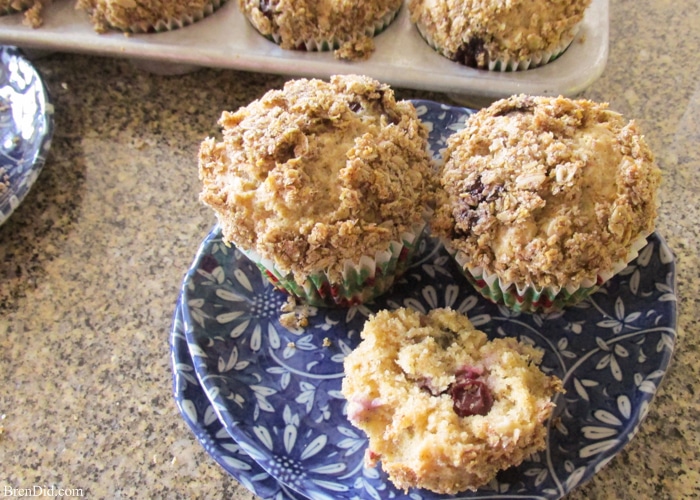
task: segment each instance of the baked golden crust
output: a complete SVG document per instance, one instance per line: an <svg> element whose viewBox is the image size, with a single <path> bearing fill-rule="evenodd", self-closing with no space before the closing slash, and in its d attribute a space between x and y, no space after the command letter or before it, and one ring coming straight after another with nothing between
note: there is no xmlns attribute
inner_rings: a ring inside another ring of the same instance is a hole
<svg viewBox="0 0 700 500"><path fill-rule="evenodd" d="M52 0L0 0L0 15L9 14L17 12L24 12L24 24L25 24L33 28L38 28L42 26L43 22L43 11L46 5L50 4Z"/></svg>
<svg viewBox="0 0 700 500"><path fill-rule="evenodd" d="M126 32L132 31L135 26L146 25L155 27L159 22L181 21L189 17L199 17L212 6L212 0L150 0L146 1L128 0L77 0L76 8L85 10L89 13L96 31L105 32L115 28Z"/></svg>
<svg viewBox="0 0 700 500"><path fill-rule="evenodd" d="M625 261L632 242L653 232L657 209L657 193L661 175L650 150L634 122L628 122L619 114L609 110L607 105L590 101L520 95L499 101L471 116L464 129L449 138L442 175L444 196L433 222L433 230L466 255L468 268L482 267L505 282L520 286L551 287L575 286L586 280L595 282L599 273L610 271L615 264Z"/></svg>
<svg viewBox="0 0 700 500"><path fill-rule="evenodd" d="M412 20L441 50L446 57L457 60L465 57L473 59L471 66L485 68L489 60L506 59L524 60L542 52L552 50L571 41L587 7L591 0L558 0L543 2L536 2L525 0L409 0L408 6Z"/></svg>
<svg viewBox="0 0 700 500"><path fill-rule="evenodd" d="M283 49L297 49L305 46L306 42L340 41L342 46L336 52L337 57L345 59L365 59L374 49L372 37L368 32L373 32L378 23L389 22L393 14L400 9L403 0L377 0L370 2L359 2L351 0L239 0L239 7L256 29L265 36L274 36Z"/></svg>
<svg viewBox="0 0 700 500"><path fill-rule="evenodd" d="M491 481L498 471L520 463L529 455L546 447L547 422L554 408L552 397L562 390L561 380L545 375L537 366L543 357L541 352L512 338L489 340L484 333L475 329L467 317L449 309L435 309L424 315L412 309L399 309L394 311L380 311L366 322L361 334L362 342L344 361L345 376L342 383L342 392L348 401L348 419L368 435L369 443L365 458L366 465L373 466L380 461L383 469L398 488L421 487L440 493L454 494L467 489L473 490ZM463 373L485 387L483 397L491 396L491 404L478 413L461 416L457 412L451 389Z"/></svg>
<svg viewBox="0 0 700 500"><path fill-rule="evenodd" d="M330 82L302 79L288 82L282 90L274 90L236 112L224 112L220 121L223 131L223 141L206 138L200 149L199 174L203 184L201 200L216 212L225 240L272 260L282 272L292 271L299 282L312 273L326 271L331 279L339 277L345 260L357 262L361 256L386 250L390 241L401 241L401 235L423 221L426 209L433 203L438 181L427 150L427 130L418 119L411 102L396 102L391 88L368 77L349 75L332 77Z"/></svg>

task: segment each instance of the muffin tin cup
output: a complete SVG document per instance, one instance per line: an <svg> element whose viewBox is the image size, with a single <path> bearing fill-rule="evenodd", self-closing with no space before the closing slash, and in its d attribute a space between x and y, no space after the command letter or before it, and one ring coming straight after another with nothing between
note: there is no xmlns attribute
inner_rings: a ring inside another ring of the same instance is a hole
<svg viewBox="0 0 700 500"><path fill-rule="evenodd" d="M143 33L164 32L180 29L195 23L207 17L217 11L228 0L211 0L202 10L179 18L161 19L153 23L149 22L138 22L132 24L126 28L110 25L111 29L137 34Z"/></svg>
<svg viewBox="0 0 700 500"><path fill-rule="evenodd" d="M318 37L305 40L300 43L296 49L311 52L319 52L338 50L342 45L351 40L337 37L327 38ZM365 27L363 34L368 37L372 38L378 35L388 28L396 18L401 8L386 14L372 25ZM278 45L282 42L281 38L277 33L262 36Z"/></svg>
<svg viewBox="0 0 700 500"><path fill-rule="evenodd" d="M363 255L357 262L346 261L340 281L331 280L325 270L311 274L302 282L295 281L293 273L280 270L270 259L263 258L255 251L238 249L257 266L265 278L277 288L310 305L320 307L345 307L368 302L389 290L397 278L401 276L409 266L425 234L426 224L417 224L412 230L401 235L401 241L392 241L386 250L377 252L374 256Z"/></svg>
<svg viewBox="0 0 700 500"><path fill-rule="evenodd" d="M569 36L565 37L557 46L550 50L535 52L530 58L521 60L510 58L504 58L488 59L487 68L479 68L479 69L497 72L508 72L523 71L543 66L555 60L565 52L574 39L578 31L579 25L572 30ZM449 59L458 64L462 64L447 56L444 51L427 32L421 23L415 23L416 29L428 45L441 55Z"/></svg>
<svg viewBox="0 0 700 500"><path fill-rule="evenodd" d="M484 297L495 303L503 305L516 312L543 313L558 311L581 302L597 291L603 284L627 267L629 263L636 259L640 251L647 243L648 234L639 237L631 243L626 259L614 264L611 270L598 273L595 279L586 280L577 285L572 285L565 287L538 287L533 284L518 285L512 282L504 282L496 274L490 273L481 267L469 267L469 257L463 252L453 248L449 242L443 241L443 245L456 262L463 274L473 287Z"/></svg>

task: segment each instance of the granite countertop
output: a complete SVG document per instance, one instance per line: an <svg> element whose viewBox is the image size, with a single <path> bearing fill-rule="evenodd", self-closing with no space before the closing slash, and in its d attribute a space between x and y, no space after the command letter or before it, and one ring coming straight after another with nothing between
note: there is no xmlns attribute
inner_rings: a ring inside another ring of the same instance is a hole
<svg viewBox="0 0 700 500"><path fill-rule="evenodd" d="M202 138L218 133L217 120L222 110L234 110L284 82L286 77L205 68L179 77L157 76L137 68L126 60L55 53L34 60L49 88L55 105L56 133L46 166L26 199L0 230L0 497L8 488L31 488L36 485L82 488L87 498L255 498L224 471L197 442L180 415L173 399L168 336L179 285L198 245L215 221L211 212L199 203L196 155ZM610 103L612 108L639 122L664 174L658 230L675 253L677 262L678 338L674 360L638 434L606 467L568 497L572 499L609 498L675 499L700 497L700 331L700 256L700 205L696 194L700 188L700 57L700 11L696 0L622 0L611 2L611 52L605 72L582 96ZM450 102L445 95L397 88L397 96Z"/></svg>

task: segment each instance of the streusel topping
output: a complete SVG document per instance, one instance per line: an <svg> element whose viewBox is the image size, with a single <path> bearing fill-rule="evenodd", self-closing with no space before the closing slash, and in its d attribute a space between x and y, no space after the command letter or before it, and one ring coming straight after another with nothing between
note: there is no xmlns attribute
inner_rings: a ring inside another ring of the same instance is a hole
<svg viewBox="0 0 700 500"><path fill-rule="evenodd" d="M427 151L427 131L410 102L397 102L390 87L367 77L350 75L332 77L330 82L302 79L288 82L282 90L274 90L236 112L224 112L220 121L223 131L223 142L208 137L201 145L199 171L203 186L201 200L215 210L226 240L274 261L279 270L294 272L301 280L310 273L322 271L338 276L346 259L356 262L362 255L374 256L377 251L384 251L390 241L401 241L401 235L423 220L426 208L432 203L438 182Z"/></svg>
<svg viewBox="0 0 700 500"><path fill-rule="evenodd" d="M372 32L376 24L381 22L399 10L403 0L377 0L370 2L360 2L348 0L239 0L239 7L256 29L265 36L278 36L280 46L285 49L297 49L304 46L306 41L340 41L342 46L336 52L337 57L345 59L366 59L374 49L372 37L367 32Z"/></svg>
<svg viewBox="0 0 700 500"><path fill-rule="evenodd" d="M52 0L0 0L0 15L11 14L17 12L24 12L24 24L33 28L40 28L43 24L43 12L46 6L50 4Z"/></svg>
<svg viewBox="0 0 700 500"><path fill-rule="evenodd" d="M546 2L521 0L409 0L408 5L412 22L417 23L421 28L443 52L450 59L472 58L474 63L467 65L484 68L489 60L513 58L518 61L529 58L534 54L560 46L562 41L571 40L591 0L555 0Z"/></svg>
<svg viewBox="0 0 700 500"><path fill-rule="evenodd" d="M89 13L94 26L97 32L104 32L115 28L126 32L131 31L134 26L141 25L147 25L154 26L161 21L168 22L172 20L179 21L187 17L200 15L211 6L212 0L149 0L145 1L129 0L78 0L76 7Z"/></svg>
<svg viewBox="0 0 700 500"><path fill-rule="evenodd" d="M563 390L559 378L546 375L538 366L542 359L542 352L513 338L501 338L489 341L486 334L476 329L466 316L449 309L433 309L426 315L404 307L393 311L383 310L370 317L361 332L362 342L345 359L342 392L348 401L347 414L350 421L367 434L370 442L365 457L366 466L374 466L379 462L397 488L421 487L440 493L454 494L468 489L473 490L487 483L501 470L520 463L527 456L544 448L547 431L546 422L554 409L552 397Z"/></svg>
<svg viewBox="0 0 700 500"><path fill-rule="evenodd" d="M445 197L435 217L433 229L467 255L470 267L481 267L499 276L504 282L559 287L577 284L586 279L595 280L598 272L610 270L614 264L625 260L631 243L653 232L657 209L657 193L661 175L650 150L635 123L608 109L607 105L590 101L520 95L499 101L471 116L463 129L448 140L442 179Z"/></svg>

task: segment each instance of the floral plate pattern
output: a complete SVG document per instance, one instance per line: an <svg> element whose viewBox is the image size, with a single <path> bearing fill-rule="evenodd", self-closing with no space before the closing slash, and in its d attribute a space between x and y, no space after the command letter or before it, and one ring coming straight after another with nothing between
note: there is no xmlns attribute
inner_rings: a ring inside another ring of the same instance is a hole
<svg viewBox="0 0 700 500"><path fill-rule="evenodd" d="M423 242L415 263L387 294L370 303L346 309L310 309L307 329L290 331L279 324L280 307L287 297L270 286L255 266L236 249L224 245L216 227L203 242L183 283L181 303L184 333L197 378L227 434L271 476L281 484L312 499L381 499L427 500L453 498L561 498L604 466L636 433L671 359L676 336L675 269L673 254L657 234L652 235L636 260L585 302L561 312L545 314L517 313L482 299L464 279L442 246L430 237ZM562 378L567 392L557 400L558 410L551 420L547 449L518 466L502 472L486 487L457 496L439 495L423 490L397 491L380 468L363 468L366 437L346 421L346 403L340 392L343 359L358 343L363 323L372 312L406 306L422 311L449 306L465 314L490 337L511 336L544 349L543 369ZM460 126L468 110L417 100L416 107L431 130L432 153L439 156L446 137Z"/></svg>
<svg viewBox="0 0 700 500"><path fill-rule="evenodd" d="M53 107L40 76L30 62L14 47L0 46L0 225L5 222L23 200L42 169L50 146L53 133Z"/></svg>
<svg viewBox="0 0 700 500"><path fill-rule="evenodd" d="M182 318L182 305L178 299L173 319L170 335L171 359L173 371L173 391L176 402L183 418L204 448L225 470L253 493L267 500L301 500L301 496L292 492L270 475L248 454L234 441L224 428L200 384L195 373L192 358L188 349Z"/></svg>

